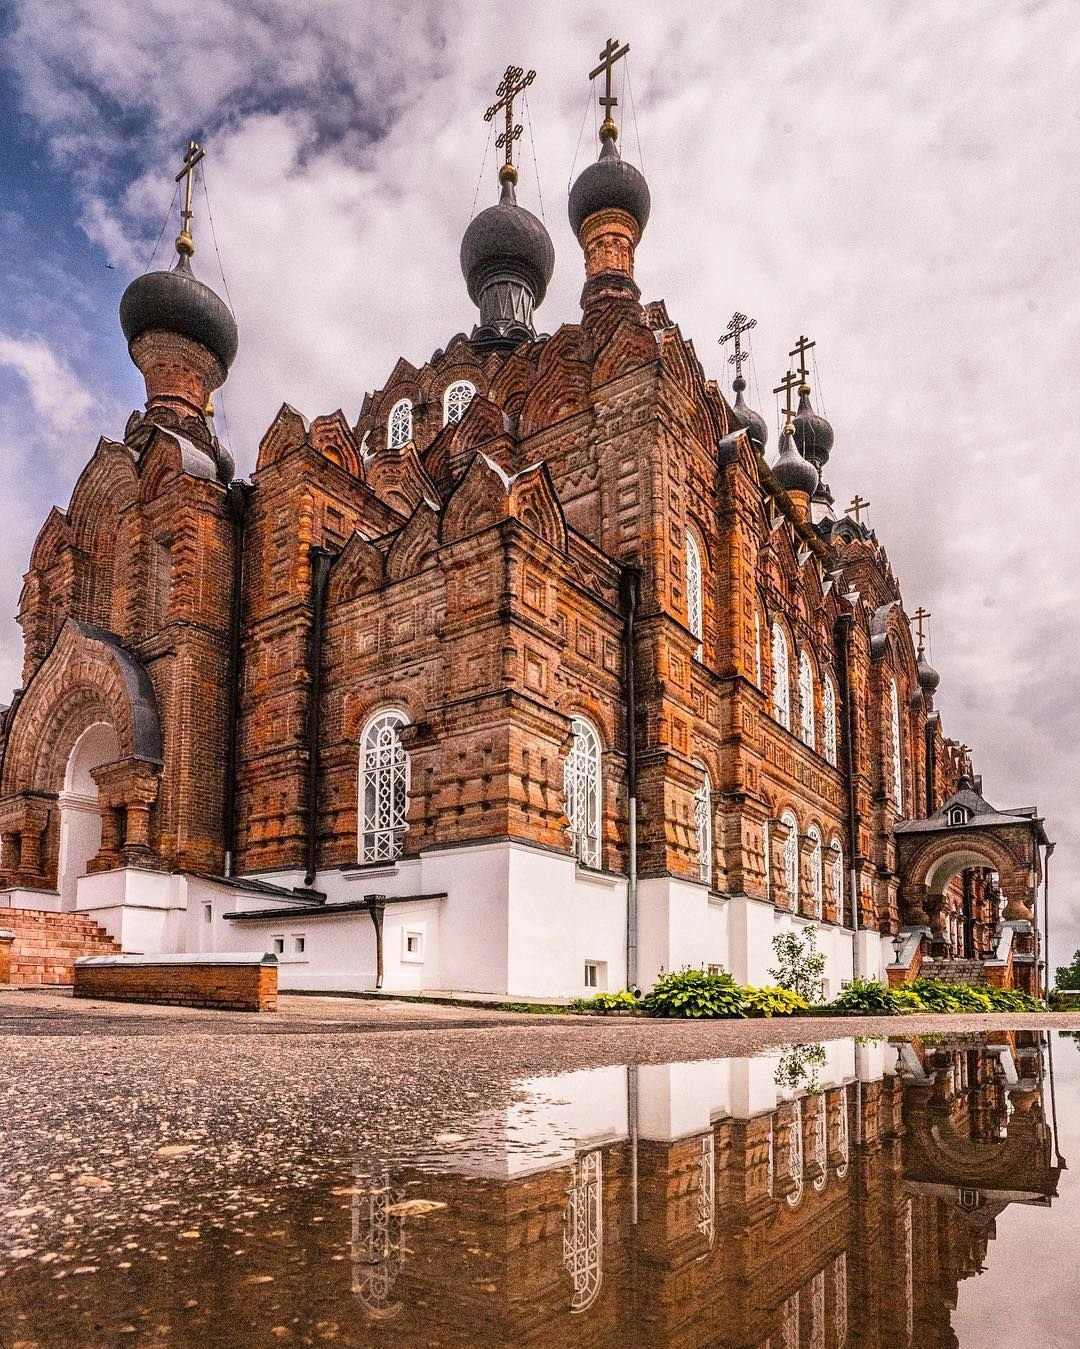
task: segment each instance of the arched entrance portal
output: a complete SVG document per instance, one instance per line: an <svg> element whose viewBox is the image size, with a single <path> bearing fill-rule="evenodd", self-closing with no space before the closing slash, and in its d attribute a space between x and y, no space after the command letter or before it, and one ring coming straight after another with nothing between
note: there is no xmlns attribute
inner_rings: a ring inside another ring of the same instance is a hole
<svg viewBox="0 0 1080 1349"><path fill-rule="evenodd" d="M101 847L102 827L97 785L91 771L118 759L122 751L114 728L107 722L95 722L80 734L71 750L67 761L63 789L59 795L60 817L60 833L58 883L62 910L75 909L77 880L87 872L87 865Z"/></svg>

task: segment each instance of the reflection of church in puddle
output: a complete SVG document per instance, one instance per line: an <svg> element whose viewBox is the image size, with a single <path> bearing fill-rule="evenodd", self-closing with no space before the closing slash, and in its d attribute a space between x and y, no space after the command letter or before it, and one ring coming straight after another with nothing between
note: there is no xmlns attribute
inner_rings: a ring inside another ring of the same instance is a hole
<svg viewBox="0 0 1080 1349"><path fill-rule="evenodd" d="M836 1349L841 1346L954 1345L950 1321L961 1281L981 1271L998 1215L1011 1203L1050 1205L1061 1166L1042 1091L1046 1058L1041 1036L1018 1033L986 1048L954 1038L943 1044L795 1046L778 1057L597 1070L528 1081L517 1103L485 1120L469 1138L443 1137L422 1168L358 1167L352 1206L352 1289L369 1329L354 1328L360 1343L395 1345L616 1345L632 1334L637 1345Z"/></svg>

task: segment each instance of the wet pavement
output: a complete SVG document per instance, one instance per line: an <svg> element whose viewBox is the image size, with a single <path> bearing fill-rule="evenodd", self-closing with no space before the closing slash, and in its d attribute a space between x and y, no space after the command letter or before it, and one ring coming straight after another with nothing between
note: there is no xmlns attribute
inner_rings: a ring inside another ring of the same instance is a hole
<svg viewBox="0 0 1080 1349"><path fill-rule="evenodd" d="M0 993L0 1346L12 1346L511 1345L624 1344L836 1349L841 1345L1075 1345L1080 1311L1071 1275L1080 1202L1058 1160L1080 1145L1080 1053L1075 1039L1046 1029L1080 1017L937 1018L678 1025L517 1015L490 1010L329 998L284 998L277 1017L74 1003L57 994Z"/></svg>

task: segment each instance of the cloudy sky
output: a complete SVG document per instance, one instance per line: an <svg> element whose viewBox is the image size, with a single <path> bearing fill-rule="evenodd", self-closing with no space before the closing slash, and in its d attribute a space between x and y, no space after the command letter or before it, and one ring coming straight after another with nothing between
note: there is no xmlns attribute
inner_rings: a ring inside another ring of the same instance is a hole
<svg viewBox="0 0 1080 1349"><path fill-rule="evenodd" d="M115 320L122 288L147 265L169 209L180 151L192 133L207 145L206 177L222 267L240 324L241 352L217 407L241 471L250 471L259 437L283 400L311 416L340 407L353 419L365 390L380 386L399 352L418 363L475 319L456 261L461 234L473 210L495 200L494 160L482 114L507 62L537 69L521 151L523 203L544 214L558 254L555 278L538 320L549 330L577 315L583 265L564 213L568 180L595 150L587 74L611 31L630 44L631 101L622 86L623 149L646 169L654 212L637 258L644 298L663 297L712 375L729 380L716 340L735 308L756 316L750 392L764 411L799 333L816 338L817 399L837 428L829 478L840 502L861 491L913 608L932 610L932 659L944 675L939 698L947 732L973 744L990 800L1002 806L1039 803L1060 846L1053 862L1058 961L1080 944L1080 836L1074 808L1080 761L1076 603L1080 540L1073 509L1078 437L1067 411L1080 353L1080 198L1073 181L1080 141L1080 29L1073 0L934 0L922 5L879 0L730 1L722 6L626 1L606 14L566 0L358 6L354 0L187 1L10 0L0 19L0 249L7 265L0 317L0 691L18 683L21 653L14 610L33 538L51 503L63 504L99 434L121 437L127 413L145 397ZM200 190L196 201L197 273L217 286L221 277ZM153 265L167 259L176 221L169 219Z"/></svg>

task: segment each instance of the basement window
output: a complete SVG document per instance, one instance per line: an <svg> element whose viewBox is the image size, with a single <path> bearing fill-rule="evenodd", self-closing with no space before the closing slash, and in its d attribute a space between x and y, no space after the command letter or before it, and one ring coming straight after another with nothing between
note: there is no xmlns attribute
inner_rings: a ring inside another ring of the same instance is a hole
<svg viewBox="0 0 1080 1349"><path fill-rule="evenodd" d="M285 939L284 935L276 935L272 937L272 945L271 949L274 954L283 954L285 950Z"/></svg>
<svg viewBox="0 0 1080 1349"><path fill-rule="evenodd" d="M212 903L204 903L203 908L204 922L208 924L212 923L213 917Z"/></svg>
<svg viewBox="0 0 1080 1349"><path fill-rule="evenodd" d="M402 953L401 958L403 963L424 963L425 929L419 926L415 928L402 928Z"/></svg>
<svg viewBox="0 0 1080 1349"><path fill-rule="evenodd" d="M586 961L584 967L584 986L588 989L605 990L607 981L606 975L607 967L606 962L596 961Z"/></svg>
<svg viewBox="0 0 1080 1349"><path fill-rule="evenodd" d="M300 955L305 953L306 949L306 936L302 934L298 934L293 936L293 949L295 954Z"/></svg>

